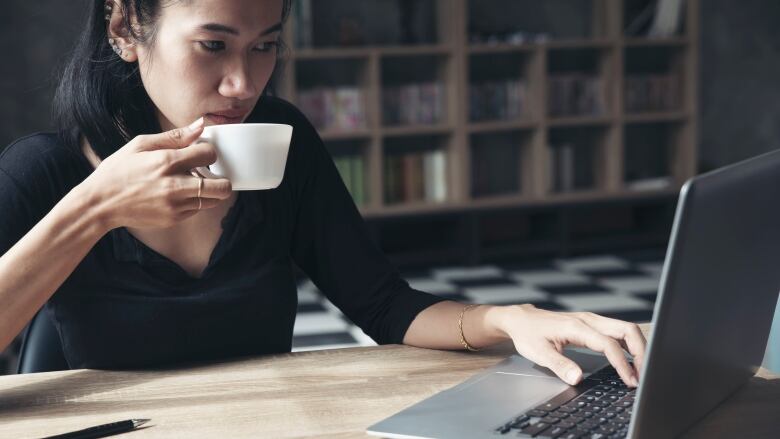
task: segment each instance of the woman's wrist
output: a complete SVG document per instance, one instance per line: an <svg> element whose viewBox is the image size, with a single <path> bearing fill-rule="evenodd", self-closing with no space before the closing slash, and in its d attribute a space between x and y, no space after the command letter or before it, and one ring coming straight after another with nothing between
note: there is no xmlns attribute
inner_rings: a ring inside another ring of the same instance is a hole
<svg viewBox="0 0 780 439"><path fill-rule="evenodd" d="M470 345L478 348L485 347L511 339L504 329L504 322L505 306L487 305L480 305L470 309L464 314L463 321L463 336Z"/></svg>
<svg viewBox="0 0 780 439"><path fill-rule="evenodd" d="M103 235L120 225L115 224L108 197L88 178L76 187L64 198L73 200L74 206L84 214L89 216L89 220Z"/></svg>

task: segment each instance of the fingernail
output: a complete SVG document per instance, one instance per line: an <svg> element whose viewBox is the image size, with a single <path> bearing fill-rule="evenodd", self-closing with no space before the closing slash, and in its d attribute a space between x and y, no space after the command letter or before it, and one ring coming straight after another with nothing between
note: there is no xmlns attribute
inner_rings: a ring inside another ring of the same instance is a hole
<svg viewBox="0 0 780 439"><path fill-rule="evenodd" d="M189 131L195 131L201 127L203 125L204 119L205 118L201 117L188 126Z"/></svg>
<svg viewBox="0 0 780 439"><path fill-rule="evenodd" d="M578 382L580 374L578 370L574 369L570 369L565 375L566 379L569 384L574 385Z"/></svg>
<svg viewBox="0 0 780 439"><path fill-rule="evenodd" d="M639 381L638 383L638 378L636 376L632 376L631 379L631 381L634 387L638 387Z"/></svg>

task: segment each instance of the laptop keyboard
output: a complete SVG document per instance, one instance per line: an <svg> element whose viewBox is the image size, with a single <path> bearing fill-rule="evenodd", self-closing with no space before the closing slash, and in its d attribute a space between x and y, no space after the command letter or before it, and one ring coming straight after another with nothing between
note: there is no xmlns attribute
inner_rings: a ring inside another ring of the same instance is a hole
<svg viewBox="0 0 780 439"><path fill-rule="evenodd" d="M627 435L636 389L626 387L612 366L606 366L584 379L581 383L562 392L540 406L516 416L495 430L498 435L566 439L602 439L625 438Z"/></svg>

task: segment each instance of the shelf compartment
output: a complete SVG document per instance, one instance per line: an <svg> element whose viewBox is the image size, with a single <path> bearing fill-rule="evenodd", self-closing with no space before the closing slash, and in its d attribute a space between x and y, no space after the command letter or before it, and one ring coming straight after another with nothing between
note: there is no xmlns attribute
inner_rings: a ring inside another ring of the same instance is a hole
<svg viewBox="0 0 780 439"><path fill-rule="evenodd" d="M502 52L497 54L473 54L469 56L468 87L468 116L470 122L504 121L515 121L530 120L533 116L533 107L529 70L531 62L531 57L523 53Z"/></svg>
<svg viewBox="0 0 780 439"><path fill-rule="evenodd" d="M369 200L368 165L368 160L369 142L366 140L337 140L324 142L330 154L345 185L350 193L356 205L361 206L368 204Z"/></svg>
<svg viewBox="0 0 780 439"><path fill-rule="evenodd" d="M362 59L345 58L341 59L330 59L300 60L296 61L296 86L298 90L296 104L318 130L325 132L360 132L368 129L371 118L367 101L369 86L367 61Z"/></svg>
<svg viewBox="0 0 780 439"><path fill-rule="evenodd" d="M683 50L677 47L655 46L625 48L624 65L624 78L623 105L625 113L661 112L676 111L684 108L683 97L683 91L684 65L682 56Z"/></svg>
<svg viewBox="0 0 780 439"><path fill-rule="evenodd" d="M678 148L680 131L679 123L651 122L653 123L635 123L627 124L624 128L624 172L623 179L627 190L663 190L673 188L675 184L672 165Z"/></svg>
<svg viewBox="0 0 780 439"><path fill-rule="evenodd" d="M547 116L552 117L593 116L603 116L610 113L609 103L611 95L608 91L607 84L613 79L611 73L609 52L596 49L556 49L548 51L547 64Z"/></svg>
<svg viewBox="0 0 780 439"><path fill-rule="evenodd" d="M551 193L567 193L585 191L597 191L604 187L604 172L605 158L604 154L607 129L598 127L567 127L550 129L548 141L549 159L548 163L549 189Z"/></svg>
<svg viewBox="0 0 780 439"><path fill-rule="evenodd" d="M411 137L388 137L383 140L383 194L384 204L388 206L394 205L437 204L446 203L450 197L449 182L449 147L450 137L446 135L420 135Z"/></svg>
<svg viewBox="0 0 780 439"><path fill-rule="evenodd" d="M470 134L471 180L470 194L474 199L480 198L507 195L522 195L524 184L529 178L528 172L524 172L524 164L528 162L529 146L532 135L530 131L509 131L508 132Z"/></svg>
<svg viewBox="0 0 780 439"><path fill-rule="evenodd" d="M326 1L310 0L298 0L293 10L296 25L294 38L296 48L327 47L337 48L350 47L437 44L444 29L439 28L441 9L437 0L419 0L412 2L377 0L330 0Z"/></svg>
<svg viewBox="0 0 780 439"><path fill-rule="evenodd" d="M468 0L467 13L468 17L467 26L469 42L473 44L486 43L514 43L537 42L560 40L587 39L604 35L606 30L596 17L594 1L588 0L546 0L541 2L537 0Z"/></svg>
<svg viewBox="0 0 780 439"><path fill-rule="evenodd" d="M381 57L380 65L381 101L382 126L404 126L437 125L449 122L450 116L446 109L451 98L447 95L453 90L454 74L451 57L444 55L424 55L404 56L389 55Z"/></svg>

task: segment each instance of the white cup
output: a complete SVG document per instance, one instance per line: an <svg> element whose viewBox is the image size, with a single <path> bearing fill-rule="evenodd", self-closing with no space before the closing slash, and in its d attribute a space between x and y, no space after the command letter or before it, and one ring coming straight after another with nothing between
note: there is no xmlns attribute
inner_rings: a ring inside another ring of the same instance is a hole
<svg viewBox="0 0 780 439"><path fill-rule="evenodd" d="M272 189L278 187L283 178L293 129L291 125L267 123L250 123L248 124L231 124L206 126L196 143L204 141L216 146L218 159L213 165L195 168L204 178L228 178L231 182L234 191Z"/></svg>

